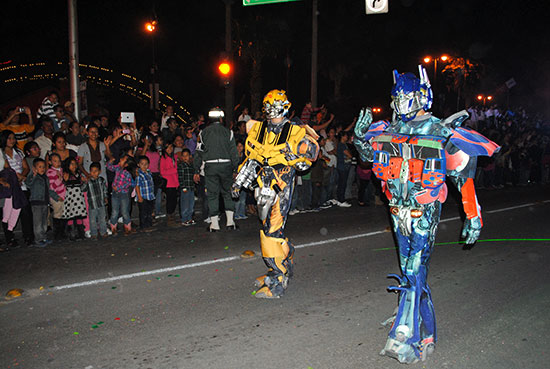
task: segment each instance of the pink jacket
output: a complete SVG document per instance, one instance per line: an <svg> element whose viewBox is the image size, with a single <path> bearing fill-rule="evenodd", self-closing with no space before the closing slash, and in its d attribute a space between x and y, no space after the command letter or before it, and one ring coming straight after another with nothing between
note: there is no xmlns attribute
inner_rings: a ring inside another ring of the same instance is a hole
<svg viewBox="0 0 550 369"><path fill-rule="evenodd" d="M177 169L176 158L164 157L161 156L160 163L160 172L161 176L167 180L166 188L175 188L179 187L179 183Z"/></svg>
<svg viewBox="0 0 550 369"><path fill-rule="evenodd" d="M63 179L63 170L60 168L56 169L56 168L51 167L47 170L46 174L49 180L49 184L51 189L56 192L57 195L64 199L65 197L66 188Z"/></svg>

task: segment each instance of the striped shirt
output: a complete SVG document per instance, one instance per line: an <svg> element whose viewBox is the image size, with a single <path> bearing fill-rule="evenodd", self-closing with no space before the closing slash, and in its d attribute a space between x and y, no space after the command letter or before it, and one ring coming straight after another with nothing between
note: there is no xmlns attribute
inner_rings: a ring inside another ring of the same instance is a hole
<svg viewBox="0 0 550 369"><path fill-rule="evenodd" d="M38 110L37 114L37 118L39 118L43 116L47 116L51 118L54 122L56 119L54 108L59 104L55 104L49 100L49 97L46 97L42 102L40 107Z"/></svg>
<svg viewBox="0 0 550 369"><path fill-rule="evenodd" d="M65 198L66 187L63 181L63 172L62 168L58 168L50 167L47 171L47 176L49 180L50 189L56 192L57 195L63 199Z"/></svg>

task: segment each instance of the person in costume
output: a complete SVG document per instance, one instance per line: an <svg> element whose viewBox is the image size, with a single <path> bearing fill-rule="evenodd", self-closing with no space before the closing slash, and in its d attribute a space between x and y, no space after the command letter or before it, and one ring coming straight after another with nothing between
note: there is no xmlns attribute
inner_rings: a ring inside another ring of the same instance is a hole
<svg viewBox="0 0 550 369"><path fill-rule="evenodd" d="M291 104L283 90L272 90L266 94L263 100L263 110L267 118L264 122L251 120L247 122L248 134L245 145L246 160L242 163L232 188L233 197L238 197L240 189L245 188L253 191L257 202L258 214L262 224L260 239L263 260L268 268L267 274L259 277L255 281L258 288L254 296L260 298L278 298L284 294L293 270L292 260L294 248L285 236L284 229L290 207L296 172L307 170L317 158L319 148L316 141L318 137L314 130L306 125L301 126L289 120L287 116Z"/></svg>
<svg viewBox="0 0 550 369"><path fill-rule="evenodd" d="M394 84L392 94L393 121L372 122L372 112L368 108L362 110L355 128L354 142L363 160L373 162L373 172L382 183L382 189L388 198L391 217L398 247L401 275L389 275L399 280L399 286L390 286L388 290L399 291L399 302L395 316L386 321L391 327L386 344L381 354L395 358L403 363L411 363L425 359L435 349L436 335L436 323L430 289L427 283L428 268L441 211L441 204L446 200L447 188L445 181L447 177L460 191L466 217L462 233L466 244L473 244L478 239L483 223L473 181L478 156L492 156L500 147L475 131L460 126L469 117L466 111L459 112L443 120L435 117L428 112L432 103L432 92L426 71L423 67L419 66L420 79L411 73L400 74L393 70Z"/></svg>

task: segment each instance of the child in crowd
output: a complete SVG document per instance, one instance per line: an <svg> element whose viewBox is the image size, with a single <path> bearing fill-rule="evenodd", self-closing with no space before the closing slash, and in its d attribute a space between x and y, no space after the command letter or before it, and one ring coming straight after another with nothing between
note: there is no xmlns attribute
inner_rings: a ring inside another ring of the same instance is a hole
<svg viewBox="0 0 550 369"><path fill-rule="evenodd" d="M25 160L26 160L29 167L32 170L34 164L34 160L39 157L40 157L41 153L40 147L38 145L35 141L31 141L26 143L23 150L25 155Z"/></svg>
<svg viewBox="0 0 550 369"><path fill-rule="evenodd" d="M114 235L117 231L117 222L120 214L122 215L125 235L133 233L131 225L131 220L129 212L130 206L130 193L133 189L135 185L134 179L131 173L127 169L129 160L132 158L126 154L120 158L118 165L113 165L114 159L113 157L107 164L107 169L115 173L115 177L112 186L112 194L111 199L112 207L112 211L109 225Z"/></svg>
<svg viewBox="0 0 550 369"><path fill-rule="evenodd" d="M65 199L63 203L63 213L62 218L67 220L68 232L70 241L74 241L78 239L85 239L85 234L83 220L87 215L85 199L82 191L83 183L82 176L79 170L77 162L75 158L69 157L64 161L63 178L66 190Z"/></svg>
<svg viewBox="0 0 550 369"><path fill-rule="evenodd" d="M170 226L175 226L174 214L177 204L177 199L179 183L178 178L177 164L174 155L174 146L170 143L163 149L160 161L160 174L166 181L166 186L165 190L166 196L166 203L167 225Z"/></svg>
<svg viewBox="0 0 550 369"><path fill-rule="evenodd" d="M32 169L32 173L27 176L25 182L30 190L30 202L32 206L35 246L40 247L44 247L52 242L46 238L47 229L48 207L50 197L57 201L60 199L56 192L51 189L49 185L49 180L45 173L46 173L46 161L40 158L35 158L33 164Z"/></svg>
<svg viewBox="0 0 550 369"><path fill-rule="evenodd" d="M152 216L155 204L155 189L152 175L149 169L150 162L148 156L140 156L138 159L138 174L136 188L136 192L138 204L140 221L140 227L142 231L148 232L152 231Z"/></svg>
<svg viewBox="0 0 550 369"><path fill-rule="evenodd" d="M98 228L100 237L106 237L107 235L106 218L106 205L108 201L108 193L106 180L100 176L101 172L101 164L98 162L93 162L90 166L90 177L82 190L87 193L89 209L90 233L92 239L98 239Z"/></svg>
<svg viewBox="0 0 550 369"><path fill-rule="evenodd" d="M178 178L180 190L180 209L182 225L187 226L193 225L197 223L192 218L194 207L195 185L193 178L194 174L194 170L191 164L191 151L187 148L183 148L177 166Z"/></svg>
<svg viewBox="0 0 550 369"><path fill-rule="evenodd" d="M49 180L50 189L54 191L57 195L57 199L50 195L50 204L52 208L54 239L59 240L64 237L65 220L62 218L63 212L63 206L66 190L63 180L63 172L61 158L57 153L51 153L49 157L50 166L46 173Z"/></svg>

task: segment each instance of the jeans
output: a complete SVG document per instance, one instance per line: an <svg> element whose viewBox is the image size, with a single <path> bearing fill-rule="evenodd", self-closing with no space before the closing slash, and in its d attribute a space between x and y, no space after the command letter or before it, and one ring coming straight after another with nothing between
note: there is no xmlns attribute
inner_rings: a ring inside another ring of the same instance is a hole
<svg viewBox="0 0 550 369"><path fill-rule="evenodd" d="M243 217L246 216L246 201L247 193L245 190L241 190L239 195L239 199L236 201L235 208L235 216L239 217Z"/></svg>
<svg viewBox="0 0 550 369"><path fill-rule="evenodd" d="M116 225L120 214L122 216L124 225L128 225L131 223L131 219L129 213L130 197L129 193L125 193L117 192L113 191L112 196L112 212L110 220L110 225Z"/></svg>
<svg viewBox="0 0 550 369"><path fill-rule="evenodd" d="M322 204L333 198L334 189L336 185L337 181L338 174L336 168L329 167L323 170L323 186L321 194L321 204Z"/></svg>
<svg viewBox="0 0 550 369"><path fill-rule="evenodd" d="M307 179L305 181L302 177L302 185L297 186L298 197L298 201L297 206L299 210L305 210L311 208L312 196L312 187L311 180Z"/></svg>
<svg viewBox="0 0 550 369"><path fill-rule="evenodd" d="M180 202L181 222L191 221L194 209L194 201L195 203L194 195L194 191L189 189L180 189Z"/></svg>
<svg viewBox="0 0 550 369"><path fill-rule="evenodd" d="M349 167L345 167L342 169L338 168L337 171L338 172L337 199L340 203L345 201L345 193L347 182L349 172L350 168Z"/></svg>
<svg viewBox="0 0 550 369"><path fill-rule="evenodd" d="M140 228L145 228L152 227L152 217L153 209L155 206L155 200L149 200L143 199L143 202L138 202L139 213L140 223Z"/></svg>
<svg viewBox="0 0 550 369"><path fill-rule="evenodd" d="M47 226L48 212L48 205L32 205L33 228L34 234L34 238L36 242L42 241L46 239Z"/></svg>
<svg viewBox="0 0 550 369"><path fill-rule="evenodd" d="M97 236L99 228L99 234L103 236L106 235L106 209L104 205L102 207L94 209L89 209L90 232L92 236Z"/></svg>
<svg viewBox="0 0 550 369"><path fill-rule="evenodd" d="M155 195L156 196L155 203L155 214L158 215L163 214L162 209L162 189L158 188Z"/></svg>

